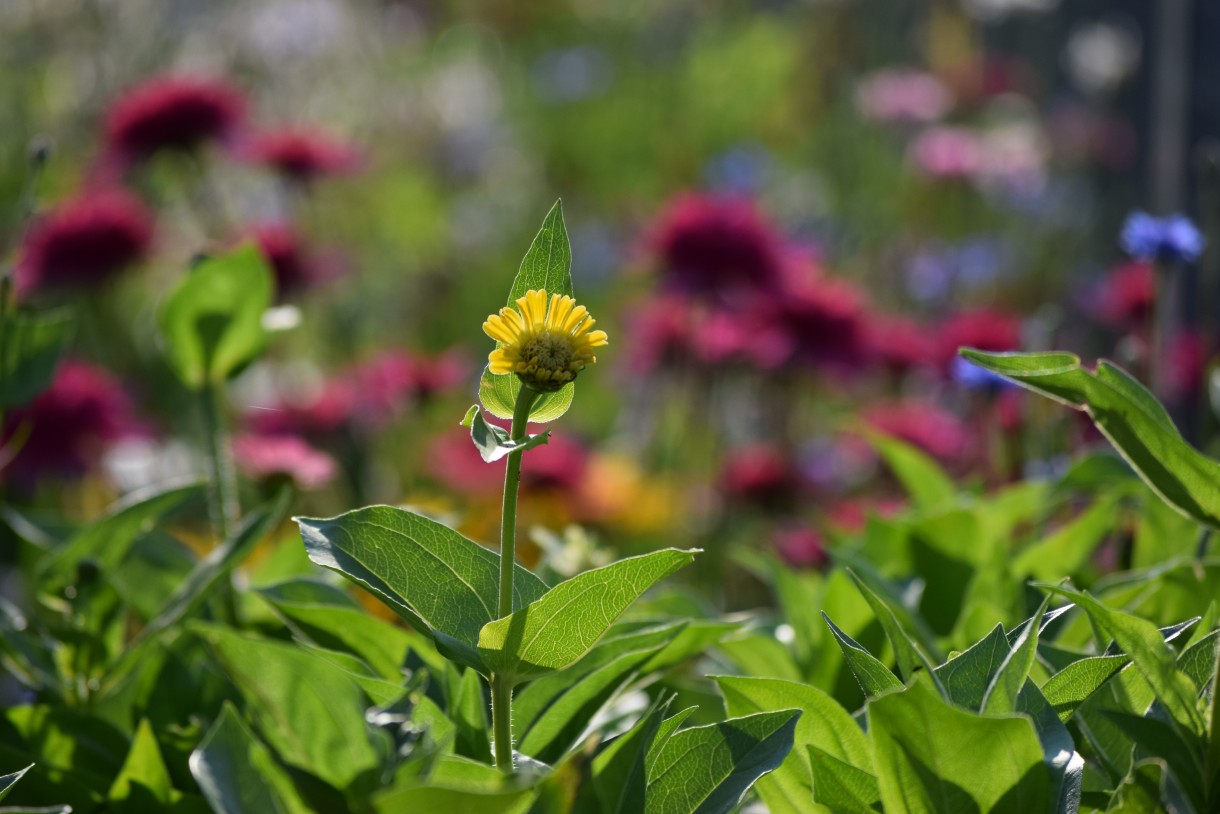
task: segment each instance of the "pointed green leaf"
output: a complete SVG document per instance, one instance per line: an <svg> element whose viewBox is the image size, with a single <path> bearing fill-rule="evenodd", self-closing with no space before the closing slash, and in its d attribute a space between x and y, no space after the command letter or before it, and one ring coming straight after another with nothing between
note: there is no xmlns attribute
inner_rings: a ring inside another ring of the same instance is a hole
<svg viewBox="0 0 1220 814"><path fill-rule="evenodd" d="M1174 718L1197 733L1203 731L1204 725L1195 704L1195 691L1189 680L1177 670L1176 657L1165 641L1162 632L1151 622L1105 606L1088 593L1064 586L1041 584L1042 588L1067 597L1083 608L1095 625L1114 641L1135 663L1136 667Z"/></svg>
<svg viewBox="0 0 1220 814"><path fill-rule="evenodd" d="M864 693L868 697L879 696L887 691L902 688L904 684L891 672L888 667L836 626L824 612L823 618L840 646L848 665Z"/></svg>
<svg viewBox="0 0 1220 814"><path fill-rule="evenodd" d="M297 518L309 557L316 563L339 573L370 590L415 628L433 637L442 651L452 659L486 673L488 669L477 649L481 629L495 617L498 588L499 556L440 523L408 511L387 506L371 506L328 519ZM546 585L528 570L515 565L514 606L523 607L546 594Z"/></svg>
<svg viewBox="0 0 1220 814"><path fill-rule="evenodd" d="M989 713L1010 713L1017 709L1018 695L1025 684L1036 657L1040 626L1049 601L1049 596L1044 599L1035 615L1028 623L1002 664L989 683L982 704L982 710Z"/></svg>
<svg viewBox="0 0 1220 814"><path fill-rule="evenodd" d="M921 509L933 509L953 501L957 494L956 486L946 472L927 454L910 444L880 433L868 432L867 437L910 496L914 504Z"/></svg>
<svg viewBox="0 0 1220 814"><path fill-rule="evenodd" d="M562 202L557 200L549 212L522 261L509 293L506 303L510 307L529 290L543 290L551 294L573 295L573 286L570 272L572 259L570 246L562 211Z"/></svg>
<svg viewBox="0 0 1220 814"><path fill-rule="evenodd" d="M1086 370L1075 355L1063 353L1031 354L990 354L967 349L961 354L981 366L1010 378L1028 388L1088 414L1098 428L1152 490L1177 511L1213 528L1220 528L1220 464L1203 455L1185 442L1155 398L1128 374L1105 360L1099 361L1095 374Z"/></svg>
<svg viewBox="0 0 1220 814"><path fill-rule="evenodd" d="M609 742L592 761L593 787L603 814L630 814L644 810L646 786L646 759L672 699L656 701L631 729Z"/></svg>
<svg viewBox="0 0 1220 814"><path fill-rule="evenodd" d="M1071 718L1080 705L1131 662L1126 655L1115 655L1084 658L1072 663L1048 679L1041 689L1047 700L1051 704L1061 721L1066 722Z"/></svg>
<svg viewBox="0 0 1220 814"><path fill-rule="evenodd" d="M657 738L657 754L649 769L644 814L726 814L735 807L758 778L780 766L792 747L794 730L800 710L786 710L730 719L719 723L682 730L665 739Z"/></svg>
<svg viewBox="0 0 1220 814"><path fill-rule="evenodd" d="M1217 661L1217 651L1220 646L1220 630L1214 630L1187 648L1178 658L1178 666L1180 671L1189 677L1197 688L1202 691L1208 687L1214 677L1214 673Z"/></svg>
<svg viewBox="0 0 1220 814"><path fill-rule="evenodd" d="M935 668L935 672L949 699L960 706L977 711L981 709L987 689L1011 652L1002 625L997 625L987 636L947 662Z"/></svg>
<svg viewBox="0 0 1220 814"><path fill-rule="evenodd" d="M945 701L932 685L931 676L920 673L908 688L869 701L867 710L879 788L886 813L899 814L954 814L958 812L989 812L993 814L1037 814L1053 811L1050 786L1041 746L1031 721L1025 717L993 716L967 712Z"/></svg>
<svg viewBox="0 0 1220 814"><path fill-rule="evenodd" d="M901 677L905 680L909 680L919 668L923 668L939 688L939 682L935 675L933 666L900 622L896 613L896 604L884 598L854 572L849 570L849 574L875 614L894 650Z"/></svg>
<svg viewBox="0 0 1220 814"><path fill-rule="evenodd" d="M874 814L882 811L880 792L876 776L838 758L810 744L806 751L810 762L813 790L813 800L836 814Z"/></svg>
<svg viewBox="0 0 1220 814"><path fill-rule="evenodd" d="M12 788L35 764L31 764L16 772L0 776L0 802L8 795Z"/></svg>
<svg viewBox="0 0 1220 814"><path fill-rule="evenodd" d="M231 704L226 701L219 716L200 744L191 755L189 763L191 772L202 793L217 814L307 814L310 810L299 797L287 772L277 764L271 754L246 726Z"/></svg>
<svg viewBox="0 0 1220 814"><path fill-rule="evenodd" d="M9 312L0 318L0 410L24 404L30 401L50 384L62 353L72 334L72 321L69 309L58 309L41 313Z"/></svg>
<svg viewBox="0 0 1220 814"><path fill-rule="evenodd" d="M171 366L187 386L194 389L221 384L260 354L268 339L262 323L263 314L272 303L273 277L262 254L252 245L246 245L227 255L203 260L185 276L166 301L161 311L160 322Z"/></svg>
<svg viewBox="0 0 1220 814"><path fill-rule="evenodd" d="M1203 775L1203 762L1204 744L1200 737L1185 734L1182 729L1150 715L1144 716L1114 711L1104 713L1137 745L1149 755L1163 760L1172 778L1199 812L1210 810L1207 805L1208 795L1208 784Z"/></svg>
<svg viewBox="0 0 1220 814"><path fill-rule="evenodd" d="M115 779L109 791L109 802L115 812L131 812L135 814L167 806L171 801L173 786L148 719L143 719L138 726L122 770Z"/></svg>
<svg viewBox="0 0 1220 814"><path fill-rule="evenodd" d="M866 736L851 715L829 696L812 686L779 679L713 676L724 697L729 716L739 717L759 712L770 712L787 709L800 709L802 713L794 733L794 748L779 768L758 782L758 792L773 814L800 814L806 810L813 791L810 782L810 767L806 747L814 746L837 759L868 772L872 766L871 749Z"/></svg>
<svg viewBox="0 0 1220 814"><path fill-rule="evenodd" d="M657 582L693 560L695 551L665 550L630 558L579 575L560 584L512 615L486 624L478 636L479 652L491 670L521 680L566 667L582 657L632 603Z"/></svg>

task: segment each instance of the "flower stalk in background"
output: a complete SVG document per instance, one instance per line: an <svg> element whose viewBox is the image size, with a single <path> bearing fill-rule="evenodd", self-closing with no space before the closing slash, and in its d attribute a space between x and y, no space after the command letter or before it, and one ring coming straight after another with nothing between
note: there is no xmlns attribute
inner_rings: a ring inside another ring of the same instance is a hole
<svg viewBox="0 0 1220 814"><path fill-rule="evenodd" d="M489 355L488 371L495 376L514 374L521 384L514 407L508 438L509 447L503 492L498 605L498 616L503 618L513 614L513 578L515 561L516 521L521 469L531 411L541 394L554 392L572 382L585 367L595 362L594 349L608 343L605 331L591 329L595 322L584 305L577 305L573 297L556 293L548 298L546 290L533 289L516 299L516 308L505 307L484 322L483 331L499 345ZM512 722L512 679L495 673L490 678L495 757L496 764L502 771L513 772Z"/></svg>

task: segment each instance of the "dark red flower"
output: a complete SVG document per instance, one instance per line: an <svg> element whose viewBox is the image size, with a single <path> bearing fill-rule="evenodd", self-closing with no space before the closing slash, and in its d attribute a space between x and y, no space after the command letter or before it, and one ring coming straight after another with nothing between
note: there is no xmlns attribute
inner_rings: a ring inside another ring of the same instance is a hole
<svg viewBox="0 0 1220 814"><path fill-rule="evenodd" d="M968 347L991 352L1004 352L1018 349L1021 341L1021 321L1018 317L996 309L979 309L960 312L944 322L938 332L938 362L947 370L957 356L959 347Z"/></svg>
<svg viewBox="0 0 1220 814"><path fill-rule="evenodd" d="M252 162L264 164L290 179L307 182L322 176L350 172L359 165L359 156L355 149L348 144L316 131L305 129L288 128L258 134L238 154Z"/></svg>
<svg viewBox="0 0 1220 814"><path fill-rule="evenodd" d="M259 480L286 476L301 488L307 490L319 488L333 479L337 472L337 464L331 456L310 446L301 438L289 435L267 435L247 434L236 437L233 442L233 455L238 466L248 477Z"/></svg>
<svg viewBox="0 0 1220 814"><path fill-rule="evenodd" d="M69 360L61 363L50 386L27 406L9 413L3 433L6 444L25 436L5 473L24 486L31 486L44 477L72 478L81 476L98 463L107 447L123 438L145 434L145 429L136 419L131 401L115 379L104 370L84 362Z"/></svg>
<svg viewBox="0 0 1220 814"><path fill-rule="evenodd" d="M936 345L928 329L911 320L893 316L870 315L865 325L865 342L870 360L896 375L901 375L913 369L932 363L935 356Z"/></svg>
<svg viewBox="0 0 1220 814"><path fill-rule="evenodd" d="M1135 261L1120 266L1112 271L1100 287L1097 296L1098 305L1097 312L1100 318L1114 327L1125 330L1140 330L1147 326L1155 302L1156 290L1155 270L1151 263Z"/></svg>
<svg viewBox="0 0 1220 814"><path fill-rule="evenodd" d="M848 499L837 502L827 509L827 521L834 529L848 533L857 533L865 530L870 516L889 517L896 515L905 508L905 501L898 499L892 499L875 501L864 499Z"/></svg>
<svg viewBox="0 0 1220 814"><path fill-rule="evenodd" d="M787 506L797 498L803 484L799 470L789 458L779 450L764 444L756 444L736 450L729 454L723 465L719 478L720 490L731 500L764 508L773 508Z"/></svg>
<svg viewBox="0 0 1220 814"><path fill-rule="evenodd" d="M915 446L943 462L952 462L966 450L968 436L965 426L956 416L929 402L908 400L868 407L862 412L861 417L864 423L874 429Z"/></svg>
<svg viewBox="0 0 1220 814"><path fill-rule="evenodd" d="M314 441L320 441L340 431L351 419L354 408L354 394L342 383L327 384L315 397L299 401L287 400L270 406L253 408L245 414L243 423L254 433L272 435L299 435Z"/></svg>
<svg viewBox="0 0 1220 814"><path fill-rule="evenodd" d="M1193 331L1186 331L1177 334L1170 339L1165 350L1164 363L1164 396L1167 401L1176 402L1198 398L1204 385L1205 370L1212 355L1210 344L1201 332Z"/></svg>
<svg viewBox="0 0 1220 814"><path fill-rule="evenodd" d="M105 137L108 154L124 163L142 160L163 149L192 150L208 140L222 140L231 136L244 118L245 100L239 91L223 81L195 76L161 76L148 81L126 92L110 107L105 124Z"/></svg>
<svg viewBox="0 0 1220 814"><path fill-rule="evenodd" d="M821 569L830 563L822 535L814 529L807 526L784 527L775 532L773 540L776 551L786 564L793 567Z"/></svg>
<svg viewBox="0 0 1220 814"><path fill-rule="evenodd" d="M66 287L91 287L103 283L125 268L142 260L152 242L152 217L139 200L126 192L112 190L91 193L64 202L34 222L27 232L15 273L16 288L20 294Z"/></svg>
<svg viewBox="0 0 1220 814"><path fill-rule="evenodd" d="M815 268L806 268L802 271L790 272L782 289L761 300L755 315L755 328L760 337L768 336L767 346L778 356L785 357L788 362L810 364L840 373L856 371L867 359L866 300L862 292L850 282L824 275Z"/></svg>
<svg viewBox="0 0 1220 814"><path fill-rule="evenodd" d="M249 235L258 246L274 273L278 298L283 299L335 278L342 273L342 267L336 258L316 255L305 243L303 239L292 226L281 222L272 222L254 226Z"/></svg>
<svg viewBox="0 0 1220 814"><path fill-rule="evenodd" d="M552 435L548 442L527 452L522 459L521 482L526 495L533 491L559 491L575 495L583 481L588 465L588 452L580 443L565 435ZM542 432L544 428L531 426L529 430L531 434Z"/></svg>
<svg viewBox="0 0 1220 814"><path fill-rule="evenodd" d="M663 285L668 290L730 302L742 294L764 289L776 282L780 276L783 258L783 243L771 225L766 222L751 202L741 198L684 194L671 201L661 214L648 242L651 249L659 259Z"/></svg>

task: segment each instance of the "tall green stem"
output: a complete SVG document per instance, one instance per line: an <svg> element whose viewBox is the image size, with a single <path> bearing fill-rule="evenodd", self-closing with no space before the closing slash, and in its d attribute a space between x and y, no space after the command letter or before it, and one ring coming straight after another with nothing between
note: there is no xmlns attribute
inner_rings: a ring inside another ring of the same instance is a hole
<svg viewBox="0 0 1220 814"><path fill-rule="evenodd" d="M498 610L498 617L502 618L513 613L513 581L515 562L515 538L518 495L523 451L518 450L508 453L502 509ZM499 674L492 674L491 681L493 730L496 766L506 772L513 772L512 715L511 703L513 686L509 677ZM519 441L525 439L530 411L538 396L537 392L523 386L516 401L510 432L510 440Z"/></svg>
<svg viewBox="0 0 1220 814"><path fill-rule="evenodd" d="M199 395L210 464L208 493L214 533L222 545L227 540L240 518L240 507L235 477L224 424L221 417L221 390L208 383L199 391ZM238 623L234 593L231 578L221 583L218 588L222 612L230 624Z"/></svg>

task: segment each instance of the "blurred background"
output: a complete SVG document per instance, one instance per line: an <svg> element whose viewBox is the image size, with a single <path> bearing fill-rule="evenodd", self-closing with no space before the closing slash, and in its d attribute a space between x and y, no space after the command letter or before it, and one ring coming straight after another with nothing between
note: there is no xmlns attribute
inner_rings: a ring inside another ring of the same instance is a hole
<svg viewBox="0 0 1220 814"><path fill-rule="evenodd" d="M26 518L53 511L83 520L129 490L205 471L199 415L163 359L156 309L196 256L255 240L277 275L276 341L226 394L245 505L290 480L301 513L331 514L371 502L413 503L448 518L479 541L494 541L503 465L484 465L459 426L491 344L479 326L499 306L531 237L557 197L571 237L576 291L611 337L549 445L526 455L524 518L534 530L526 558L546 557L559 572L664 544L713 548L700 577L717 586L729 551L774 551L795 567L821 567L828 546L902 506L902 496L869 441L878 432L912 443L977 490L1061 472L1070 454L1099 440L1075 415L1015 392L954 356L960 344L992 350L1061 348L1115 359L1155 385L1193 441L1209 445L1214 421L1207 384L1217 337L1217 254L1197 251L1220 227L1220 50L1220 5L1186 0L936 0L409 2L362 0L5 0L0 5L0 251L22 308L76 307L74 346L49 391L3 420L10 457L0 474L5 503ZM749 588L725 587L725 606L748 602Z"/></svg>

